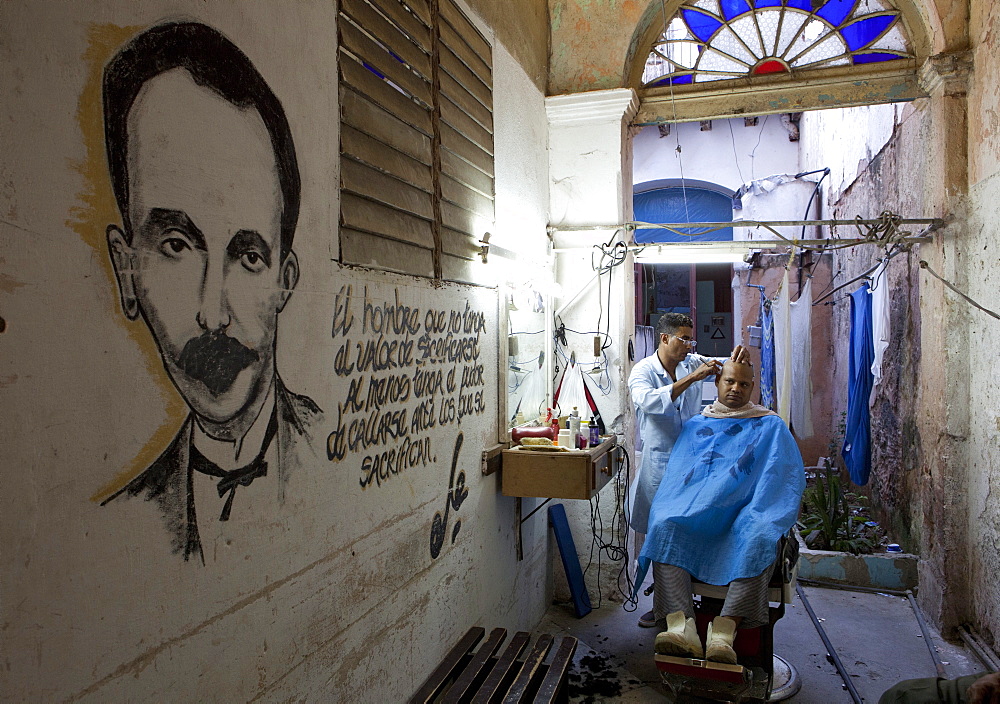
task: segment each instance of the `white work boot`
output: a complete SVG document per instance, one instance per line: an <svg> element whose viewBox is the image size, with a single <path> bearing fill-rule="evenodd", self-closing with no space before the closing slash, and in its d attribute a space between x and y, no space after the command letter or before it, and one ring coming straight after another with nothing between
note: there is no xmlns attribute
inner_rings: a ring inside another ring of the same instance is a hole
<svg viewBox="0 0 1000 704"><path fill-rule="evenodd" d="M682 610L667 615L666 619L668 630L658 634L655 640L654 649L657 654L674 655L685 657L703 658L703 650L698 634L694 618L686 618Z"/></svg>
<svg viewBox="0 0 1000 704"><path fill-rule="evenodd" d="M708 627L706 641L706 659L715 662L737 664L737 657L733 645L736 629L736 622L730 618L721 616L713 619Z"/></svg>

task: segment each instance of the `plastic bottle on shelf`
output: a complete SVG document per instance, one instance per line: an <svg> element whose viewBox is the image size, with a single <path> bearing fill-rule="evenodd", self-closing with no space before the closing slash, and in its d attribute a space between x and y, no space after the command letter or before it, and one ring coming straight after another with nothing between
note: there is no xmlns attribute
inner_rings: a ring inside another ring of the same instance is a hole
<svg viewBox="0 0 1000 704"><path fill-rule="evenodd" d="M575 405L572 411L568 418L568 427L571 432L571 437L574 438L574 445L576 436L579 434L581 421L577 407Z"/></svg>
<svg viewBox="0 0 1000 704"><path fill-rule="evenodd" d="M590 434L589 441L591 446L595 446L599 445L601 441L600 438L599 429L596 422L590 425Z"/></svg>
<svg viewBox="0 0 1000 704"><path fill-rule="evenodd" d="M589 424L587 420L582 420L580 426L579 438L581 436L583 447L580 449L585 449L589 444Z"/></svg>

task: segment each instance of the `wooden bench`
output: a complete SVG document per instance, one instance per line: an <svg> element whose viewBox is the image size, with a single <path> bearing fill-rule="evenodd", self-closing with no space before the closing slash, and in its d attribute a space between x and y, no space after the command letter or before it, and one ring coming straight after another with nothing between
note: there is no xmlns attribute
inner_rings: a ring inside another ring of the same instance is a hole
<svg viewBox="0 0 1000 704"><path fill-rule="evenodd" d="M578 640L571 636L561 637L548 664L544 662L553 644L553 636L546 634L540 635L524 658L520 657L530 642L532 636L525 632L516 633L502 654L498 654L507 634L506 628L494 628L487 639L474 653L475 646L484 638L485 630L481 627L473 627L465 635L447 654L440 664L409 701L413 704L430 704L437 701L446 704L474 703L481 704L529 702L542 703L566 702L567 675Z"/></svg>

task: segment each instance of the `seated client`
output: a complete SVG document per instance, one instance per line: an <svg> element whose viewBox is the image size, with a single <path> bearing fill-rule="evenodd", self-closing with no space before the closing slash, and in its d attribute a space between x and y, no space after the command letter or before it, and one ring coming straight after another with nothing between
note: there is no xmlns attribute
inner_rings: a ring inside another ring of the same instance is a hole
<svg viewBox="0 0 1000 704"><path fill-rule="evenodd" d="M666 617L668 630L657 635L655 647L657 653L694 657L736 664L733 644L736 629L758 627L768 622L767 586L775 560L778 541L795 523L805 482L803 464L797 445L781 418L766 408L749 402L755 382L751 365L728 360L716 380L719 399L685 424L670 456L650 511L648 532L640 557L636 585L641 584L651 562L654 570L654 609L656 618ZM695 626L691 584L692 575L703 582L730 586L720 615L709 625L704 654Z"/></svg>

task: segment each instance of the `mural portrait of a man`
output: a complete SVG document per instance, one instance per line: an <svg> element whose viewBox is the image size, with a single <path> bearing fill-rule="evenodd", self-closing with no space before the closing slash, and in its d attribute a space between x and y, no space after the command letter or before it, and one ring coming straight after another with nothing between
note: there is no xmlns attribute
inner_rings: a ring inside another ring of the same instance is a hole
<svg viewBox="0 0 1000 704"><path fill-rule="evenodd" d="M167 374L191 411L171 443L149 467L103 503L132 496L158 504L171 534L173 551L204 562L199 525L231 519L250 498L282 496L293 448L321 418L321 411L311 399L287 390L276 370L275 353L278 319L299 280L299 264L292 246L299 212L300 178L291 132L281 103L247 56L219 31L199 23L168 23L144 31L119 50L105 67L103 82L105 140L112 185L122 223L107 227L107 239L124 313L129 320L143 319L152 335Z"/></svg>

